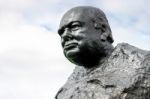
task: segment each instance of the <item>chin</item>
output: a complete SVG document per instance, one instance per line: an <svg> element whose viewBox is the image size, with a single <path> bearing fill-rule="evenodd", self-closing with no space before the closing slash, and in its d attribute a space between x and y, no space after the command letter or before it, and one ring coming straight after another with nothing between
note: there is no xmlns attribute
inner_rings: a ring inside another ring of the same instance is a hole
<svg viewBox="0 0 150 99"><path fill-rule="evenodd" d="M64 54L67 59L74 64L77 65L81 66L82 64L80 61L81 55L80 57L81 53L80 55L80 50L78 49L72 49L74 50L65 51Z"/></svg>
<svg viewBox="0 0 150 99"><path fill-rule="evenodd" d="M86 53L86 56L84 52L84 54L79 51L80 52L74 51L75 52L72 51L71 53L71 51L65 54L65 55L68 60L72 63L78 66L82 66L86 68L90 68L96 65L97 65L97 64L99 60L99 58L95 55L90 55L90 53Z"/></svg>
<svg viewBox="0 0 150 99"><path fill-rule="evenodd" d="M68 60L72 63L78 66L84 66L84 63L83 65L82 61L79 60L79 57L75 57L71 58L67 57Z"/></svg>
<svg viewBox="0 0 150 99"><path fill-rule="evenodd" d="M64 54L66 58L73 59L77 57L78 53L80 53L79 49L77 48L75 48L73 49L65 51L64 49Z"/></svg>

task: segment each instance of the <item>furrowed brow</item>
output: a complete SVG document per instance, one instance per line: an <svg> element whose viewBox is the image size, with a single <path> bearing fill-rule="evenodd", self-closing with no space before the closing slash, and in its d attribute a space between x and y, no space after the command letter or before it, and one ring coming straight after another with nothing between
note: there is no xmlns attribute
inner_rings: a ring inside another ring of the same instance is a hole
<svg viewBox="0 0 150 99"><path fill-rule="evenodd" d="M58 29L58 34L61 35L62 34L64 30L67 26L65 25L66 26L62 26L62 27Z"/></svg>

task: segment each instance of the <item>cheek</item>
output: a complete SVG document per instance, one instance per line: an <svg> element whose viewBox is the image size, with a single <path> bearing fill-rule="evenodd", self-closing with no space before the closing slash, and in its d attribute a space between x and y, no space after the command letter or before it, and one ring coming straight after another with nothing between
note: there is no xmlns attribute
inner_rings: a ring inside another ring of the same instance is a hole
<svg viewBox="0 0 150 99"><path fill-rule="evenodd" d="M83 32L75 32L77 33L73 33L75 34L73 35L76 40L80 41L85 39L86 37L85 33Z"/></svg>
<svg viewBox="0 0 150 99"><path fill-rule="evenodd" d="M82 46L83 46L88 49L91 50L99 50L102 45L99 39L100 38L88 38L84 40L83 39Z"/></svg>
<svg viewBox="0 0 150 99"><path fill-rule="evenodd" d="M91 32L85 28L81 28L83 29L80 29L76 31L75 31L72 33L76 38L77 39L79 40L84 39L88 37L88 35L92 34L88 32Z"/></svg>
<svg viewBox="0 0 150 99"><path fill-rule="evenodd" d="M85 38L83 39L79 42L79 48L82 49L86 50L92 48L93 48L94 42L89 39Z"/></svg>

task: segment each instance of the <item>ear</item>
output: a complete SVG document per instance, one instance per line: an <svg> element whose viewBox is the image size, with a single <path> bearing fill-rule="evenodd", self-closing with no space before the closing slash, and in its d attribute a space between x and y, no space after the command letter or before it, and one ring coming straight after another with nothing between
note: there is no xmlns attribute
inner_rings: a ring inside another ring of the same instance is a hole
<svg viewBox="0 0 150 99"><path fill-rule="evenodd" d="M101 39L102 41L106 41L109 35L109 31L108 27L104 24L102 24L101 27Z"/></svg>

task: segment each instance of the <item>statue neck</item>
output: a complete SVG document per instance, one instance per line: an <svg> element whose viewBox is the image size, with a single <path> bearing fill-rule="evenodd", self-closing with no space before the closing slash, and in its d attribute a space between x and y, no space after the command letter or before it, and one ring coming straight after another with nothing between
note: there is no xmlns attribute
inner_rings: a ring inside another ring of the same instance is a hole
<svg viewBox="0 0 150 99"><path fill-rule="evenodd" d="M90 68L85 67L87 71L88 72L92 71L99 67L103 68L105 68L101 65L106 62L111 55L114 50L114 48L111 44L110 46L105 47L105 54L102 58L101 56L100 58L97 63L98 64L88 67Z"/></svg>

